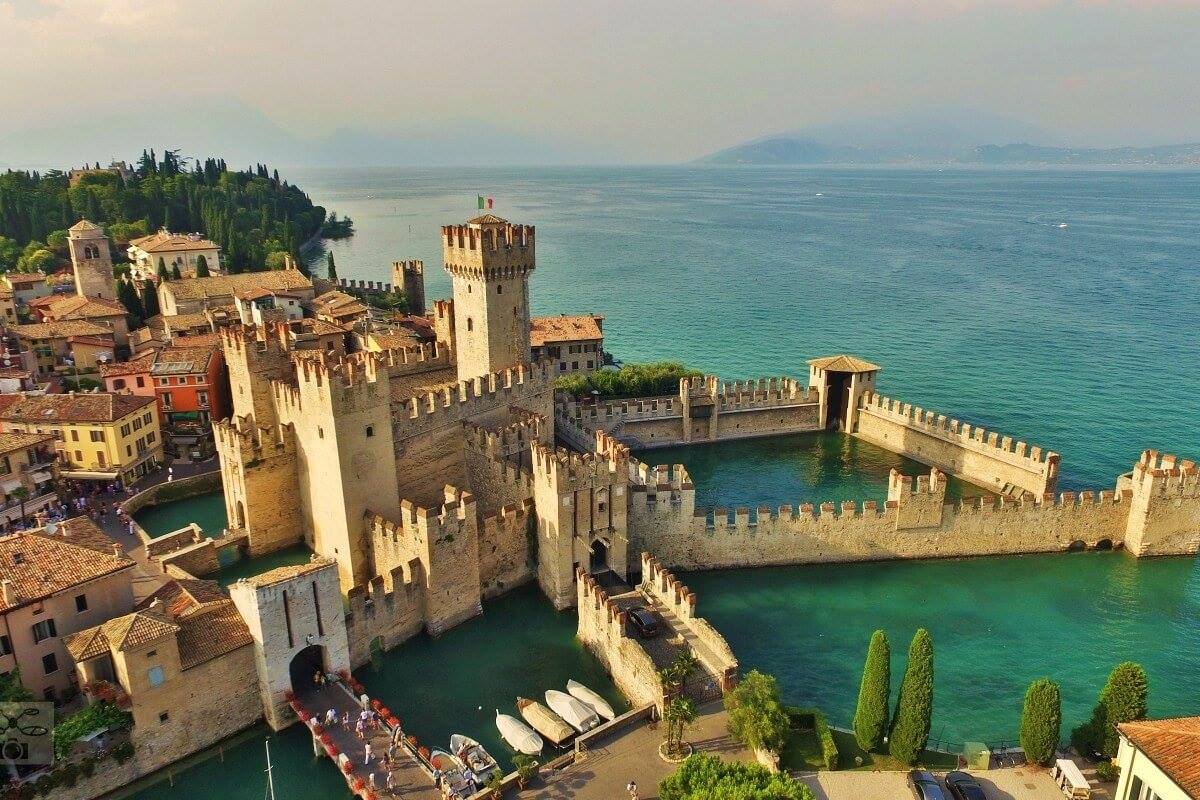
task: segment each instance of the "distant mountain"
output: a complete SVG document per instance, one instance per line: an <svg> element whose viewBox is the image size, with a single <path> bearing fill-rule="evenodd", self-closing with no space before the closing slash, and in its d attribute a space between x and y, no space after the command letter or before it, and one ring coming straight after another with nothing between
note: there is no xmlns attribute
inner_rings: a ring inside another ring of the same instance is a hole
<svg viewBox="0 0 1200 800"><path fill-rule="evenodd" d="M985 145L975 148L973 161L986 164L1096 165L1132 166L1200 166L1200 143L1155 146L1151 147L1083 148L1049 147L1020 143L1003 145Z"/></svg>

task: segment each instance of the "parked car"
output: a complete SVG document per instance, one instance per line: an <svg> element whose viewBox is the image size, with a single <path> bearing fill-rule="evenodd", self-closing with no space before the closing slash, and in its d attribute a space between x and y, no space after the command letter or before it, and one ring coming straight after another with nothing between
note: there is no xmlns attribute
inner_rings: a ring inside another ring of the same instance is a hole
<svg viewBox="0 0 1200 800"><path fill-rule="evenodd" d="M968 773L960 771L951 771L945 778L946 785L954 800L986 800L986 796L977 780Z"/></svg>
<svg viewBox="0 0 1200 800"><path fill-rule="evenodd" d="M920 770L910 770L907 775L907 782L915 800L948 800L936 778L931 772Z"/></svg>
<svg viewBox="0 0 1200 800"><path fill-rule="evenodd" d="M638 606L631 609L628 613L628 618L640 637L644 639L656 638L662 631L664 624L663 618L657 612L643 606Z"/></svg>

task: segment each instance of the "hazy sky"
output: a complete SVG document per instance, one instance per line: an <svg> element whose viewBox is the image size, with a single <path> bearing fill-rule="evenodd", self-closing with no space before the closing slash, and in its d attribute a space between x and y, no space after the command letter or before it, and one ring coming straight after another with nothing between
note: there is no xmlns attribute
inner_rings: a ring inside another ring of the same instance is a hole
<svg viewBox="0 0 1200 800"><path fill-rule="evenodd" d="M757 136L819 124L939 107L969 109L1014 118L1078 144L1153 144L1200 139L1200 0L825 0L657 1L399 0L320 2L312 0L0 0L0 128L10 149L47 134L89 136L89 126L155 125L187 129L210 107L257 109L285 135L314 140L344 127L390 136L438 136L451 129L478 125L552 141L568 141L631 161L678 161Z"/></svg>

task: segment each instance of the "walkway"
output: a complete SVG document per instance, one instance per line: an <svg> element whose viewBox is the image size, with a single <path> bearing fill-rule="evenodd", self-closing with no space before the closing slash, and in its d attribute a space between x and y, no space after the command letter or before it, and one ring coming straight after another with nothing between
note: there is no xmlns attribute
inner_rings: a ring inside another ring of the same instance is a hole
<svg viewBox="0 0 1200 800"><path fill-rule="evenodd" d="M903 772L837 771L817 773L800 778L813 790L816 800L896 800L912 797ZM1063 795L1051 778L1047 770L1019 767L973 772L989 800L1062 800Z"/></svg>
<svg viewBox="0 0 1200 800"><path fill-rule="evenodd" d="M339 683L334 682L321 687L311 687L296 696L304 708L317 717L339 751L348 758L353 767L355 776L369 783L369 775L375 774L377 798L394 797L409 800L441 800L440 792L434 787L432 779L404 749L396 748L391 771L394 787L390 793L384 788L386 772L381 760L387 752L392 737L385 725L367 733L373 755L369 762L364 763L364 742L359 739L354 728L362 709L346 689ZM339 721L343 714L349 713L351 721L348 729L339 723L325 727L325 712L331 708L336 710Z"/></svg>
<svg viewBox="0 0 1200 800"><path fill-rule="evenodd" d="M659 723L644 723L638 727L618 732L610 738L589 743L586 758L559 771L543 774L531 787L514 795L522 800L619 800L629 797L624 788L631 779L637 783L641 800L656 798L659 781L676 771L677 765L664 762L656 752L663 739L663 731ZM696 752L714 753L731 760L753 761L753 755L728 736L727 717L719 702L700 707L697 723L686 731L685 739L692 744Z"/></svg>

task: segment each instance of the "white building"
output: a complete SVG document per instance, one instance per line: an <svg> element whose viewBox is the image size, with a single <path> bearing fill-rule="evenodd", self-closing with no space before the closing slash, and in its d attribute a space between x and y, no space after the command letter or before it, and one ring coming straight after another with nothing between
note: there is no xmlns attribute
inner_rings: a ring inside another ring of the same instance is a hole
<svg viewBox="0 0 1200 800"><path fill-rule="evenodd" d="M196 277L196 271L202 260L211 275L221 274L220 247L199 233L173 233L164 229L152 235L131 240L127 252L128 258L133 265L131 271L136 279L154 278L158 273L160 262L170 274L176 266L183 277Z"/></svg>
<svg viewBox="0 0 1200 800"><path fill-rule="evenodd" d="M1200 800L1200 716L1192 717L1122 723L1117 726L1119 735L1119 749L1117 758L1120 774L1114 800Z"/></svg>

